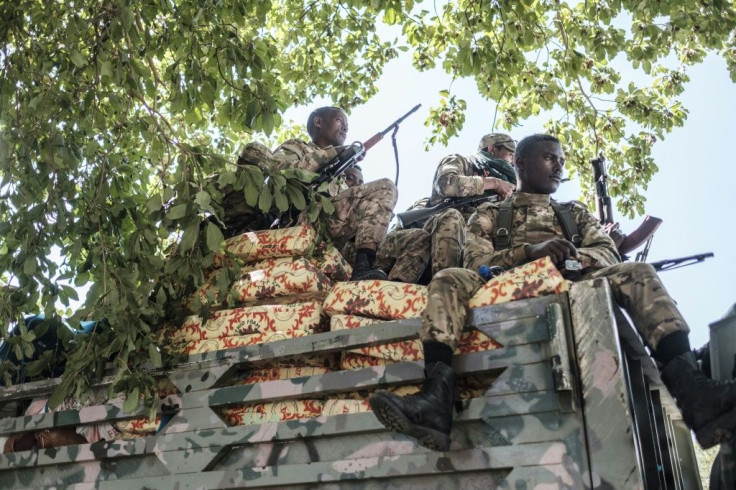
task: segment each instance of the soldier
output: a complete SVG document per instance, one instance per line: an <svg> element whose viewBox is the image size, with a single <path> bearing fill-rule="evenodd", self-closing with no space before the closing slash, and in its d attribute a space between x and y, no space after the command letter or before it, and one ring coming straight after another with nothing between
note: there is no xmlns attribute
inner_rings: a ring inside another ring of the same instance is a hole
<svg viewBox="0 0 736 490"><path fill-rule="evenodd" d="M375 181L349 188L343 183L333 182L330 187L331 200L335 208L335 213L328 225L328 230L338 248L354 240L356 251L351 280L387 279L386 274L382 271L373 269L377 248L385 237L397 198L396 186L388 178ZM298 168L319 173L340 154L347 135L348 125L347 115L338 107L321 107L311 113L307 122L307 130L311 138L311 143L295 139L286 141L270 155L271 167L275 169Z"/></svg>
<svg viewBox="0 0 736 490"><path fill-rule="evenodd" d="M449 208L429 218L423 227L424 233L412 229L391 231L378 253L378 266L389 273L389 279L407 282L419 282L431 259L431 276L443 269L462 266L462 252L465 240L464 223L481 201L472 206L468 204L458 209ZM492 133L482 137L476 154L465 156L455 154L447 156L440 162L434 177L431 197L420 201L410 208L434 206L446 199L499 194L503 200L513 192L516 176L511 165L515 142L508 134Z"/></svg>
<svg viewBox="0 0 736 490"><path fill-rule="evenodd" d="M579 202L559 204L549 198L560 185L565 160L559 140L549 135L535 135L522 139L514 154L520 188L510 201L482 205L470 219L467 227L468 245L463 257L466 269L447 269L435 276L430 284L428 305L422 317L421 339L424 347L426 378L420 394L403 398L381 390L372 397L371 405L379 420L390 429L416 437L422 445L437 450L449 449L455 376L451 368L452 356L465 323L467 302L485 282L476 271L482 265L510 268L546 256L558 264L574 258L582 267L580 279L607 278L616 301L629 315L660 367L663 381L676 400L686 423L695 433L701 445L706 448L729 438L736 425L736 381L718 382L708 379L697 367L688 339L688 326L650 264L641 263L620 263L616 247L611 239L602 229L598 220ZM562 228L577 228L570 241ZM498 221L511 223L504 234Z"/></svg>
<svg viewBox="0 0 736 490"><path fill-rule="evenodd" d="M353 187L365 184L364 183L364 179L361 167L356 165L348 169L344 172L345 180L345 184L349 187Z"/></svg>
<svg viewBox="0 0 736 490"><path fill-rule="evenodd" d="M422 229L408 229L395 231L388 234L386 238L379 247L374 267L385 272L388 280L412 283L417 282L429 261L430 235ZM357 165L345 171L345 182L348 187L353 187L364 184L362 169ZM349 242L342 248L341 252L346 259L350 261L355 255L355 246L353 242Z"/></svg>
<svg viewBox="0 0 736 490"><path fill-rule="evenodd" d="M487 194L492 195L498 194L502 199L508 198L514 190L516 178L511 162L516 142L508 135L500 133L492 133L482 137L477 154L465 156L455 154L445 157L440 163L434 176L432 191L428 206L433 206L448 198L459 198ZM450 208L430 218L423 228L431 235L432 275L446 268L462 266L462 253L465 241L465 222L475 209L477 205L463 207L459 209Z"/></svg>

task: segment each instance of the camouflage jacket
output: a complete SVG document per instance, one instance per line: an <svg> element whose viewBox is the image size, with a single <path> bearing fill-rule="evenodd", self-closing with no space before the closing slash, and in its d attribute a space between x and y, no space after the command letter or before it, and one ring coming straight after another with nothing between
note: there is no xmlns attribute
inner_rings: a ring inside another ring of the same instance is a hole
<svg viewBox="0 0 736 490"><path fill-rule="evenodd" d="M512 166L505 161L493 158L490 154L483 150L475 154L466 156L455 154L443 158L437 169L433 180L432 193L430 199L430 206L437 204L446 198L475 196L484 194L483 177L496 177L506 181L515 183L515 177ZM506 174L495 172L491 173L488 169L489 165L504 166L509 167Z"/></svg>
<svg viewBox="0 0 736 490"><path fill-rule="evenodd" d="M517 193L512 196L513 204L512 227L510 231L510 245L508 249L496 251L493 244L493 239L498 219L500 203L488 203L481 205L468 221L467 230L467 243L464 252L464 267L476 271L480 265L500 266L508 269L528 262L524 248L554 238L565 238L562 228L550 204L550 196L542 194ZM569 207L577 225L582 241L578 251L585 272L603 268L620 262L616 246L608 235L603 232L598 219L589 212L582 203L575 201L562 204Z"/></svg>
<svg viewBox="0 0 736 490"><path fill-rule="evenodd" d="M291 139L281 144L276 150L272 152L270 157L272 169L279 170L290 168L296 168L318 173L328 165L339 153L343 147L337 147L329 146L323 149L311 142L307 142L296 139ZM347 185L344 184L344 178L341 176L330 183L328 190L331 196L335 196L340 192L347 189Z"/></svg>

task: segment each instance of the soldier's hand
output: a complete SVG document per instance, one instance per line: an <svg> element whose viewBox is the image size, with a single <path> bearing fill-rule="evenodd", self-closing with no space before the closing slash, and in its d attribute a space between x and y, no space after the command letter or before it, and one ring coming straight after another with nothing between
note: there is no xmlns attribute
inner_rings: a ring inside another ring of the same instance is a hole
<svg viewBox="0 0 736 490"><path fill-rule="evenodd" d="M576 247L569 241L564 239L557 238L545 241L538 244L526 246L525 251L528 258L532 260L538 259L542 257L549 256L555 264L561 264L566 260L572 258L579 258Z"/></svg>
<svg viewBox="0 0 736 490"><path fill-rule="evenodd" d="M484 177L483 180L484 186L484 190L492 190L498 193L502 200L509 198L515 189L515 185L513 184L494 177Z"/></svg>

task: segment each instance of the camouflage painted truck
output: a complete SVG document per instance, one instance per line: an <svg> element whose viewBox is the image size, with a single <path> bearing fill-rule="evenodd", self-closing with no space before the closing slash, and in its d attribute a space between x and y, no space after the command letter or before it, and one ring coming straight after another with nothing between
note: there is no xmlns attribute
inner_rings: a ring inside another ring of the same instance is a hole
<svg viewBox="0 0 736 490"><path fill-rule="evenodd" d="M461 410L456 414L450 452L429 452L409 437L387 431L371 413L366 400L379 387L409 392L423 380L423 363L417 346L423 287L375 280L368 284L340 282L340 267L310 260L292 246L282 257L241 255L246 265L236 295L244 303L217 311L208 320L194 316L166 331L168 342L186 345L184 362L167 370L151 370L167 389L162 392L159 418L152 423L141 412L124 413L122 398L27 415L16 412L31 400L40 405L60 379L30 382L1 390L0 399L6 410L0 422L0 437L14 437L70 430L88 435L90 427L114 427L118 438L0 454L0 488L66 487L71 488L452 488L567 489L700 488L691 437L636 334L612 300L605 278L553 288L553 294L525 294L539 277L496 278L486 286L487 304L505 295L517 300L474 307L468 317L465 342L453 363L461 381ZM274 269L292 271L283 295L276 284L255 284L275 278ZM307 286L296 287L296 271L312 273ZM302 322L314 317L312 328L285 326L291 320ZM216 299L203 288L202 298Z"/></svg>

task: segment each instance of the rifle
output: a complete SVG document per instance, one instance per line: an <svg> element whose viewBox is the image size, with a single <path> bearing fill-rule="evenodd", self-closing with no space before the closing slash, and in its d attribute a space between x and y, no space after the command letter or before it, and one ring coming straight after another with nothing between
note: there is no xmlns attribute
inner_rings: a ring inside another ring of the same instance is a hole
<svg viewBox="0 0 736 490"><path fill-rule="evenodd" d="M477 202L495 202L499 200L499 196L495 193L490 195L482 194L484 195L471 196L463 198L448 198L433 206L411 210L396 214L397 221L400 228L406 229L414 227L421 227L431 217L449 208L455 208L473 204Z"/></svg>
<svg viewBox="0 0 736 490"><path fill-rule="evenodd" d="M656 271L667 271L691 265L702 262L708 258L715 257L712 252L701 254L699 254L683 257L672 259L668 259L649 263L655 268Z"/></svg>
<svg viewBox="0 0 736 490"><path fill-rule="evenodd" d="M590 160L590 162L593 167L597 198L596 201L596 206L600 222L604 225L614 223L612 206L612 202L607 190L607 180L608 178L605 158L601 152L598 157ZM625 255L639 247L646 242L646 249L640 256L646 257L653 235L661 224L663 219L647 215L641 225L631 233L625 236L622 242L617 247L620 254ZM613 231L620 233L616 230Z"/></svg>
<svg viewBox="0 0 736 490"><path fill-rule="evenodd" d="M373 136L363 143L359 142L355 142L345 148L326 168L321 171L319 176L312 183L318 185L330 181L339 176L347 170L358 163L369 149L382 140L384 136L393 130L397 132L399 124L421 107L421 104L418 104L391 124L384 130L377 133ZM397 170L398 168L398 157L397 159Z"/></svg>

